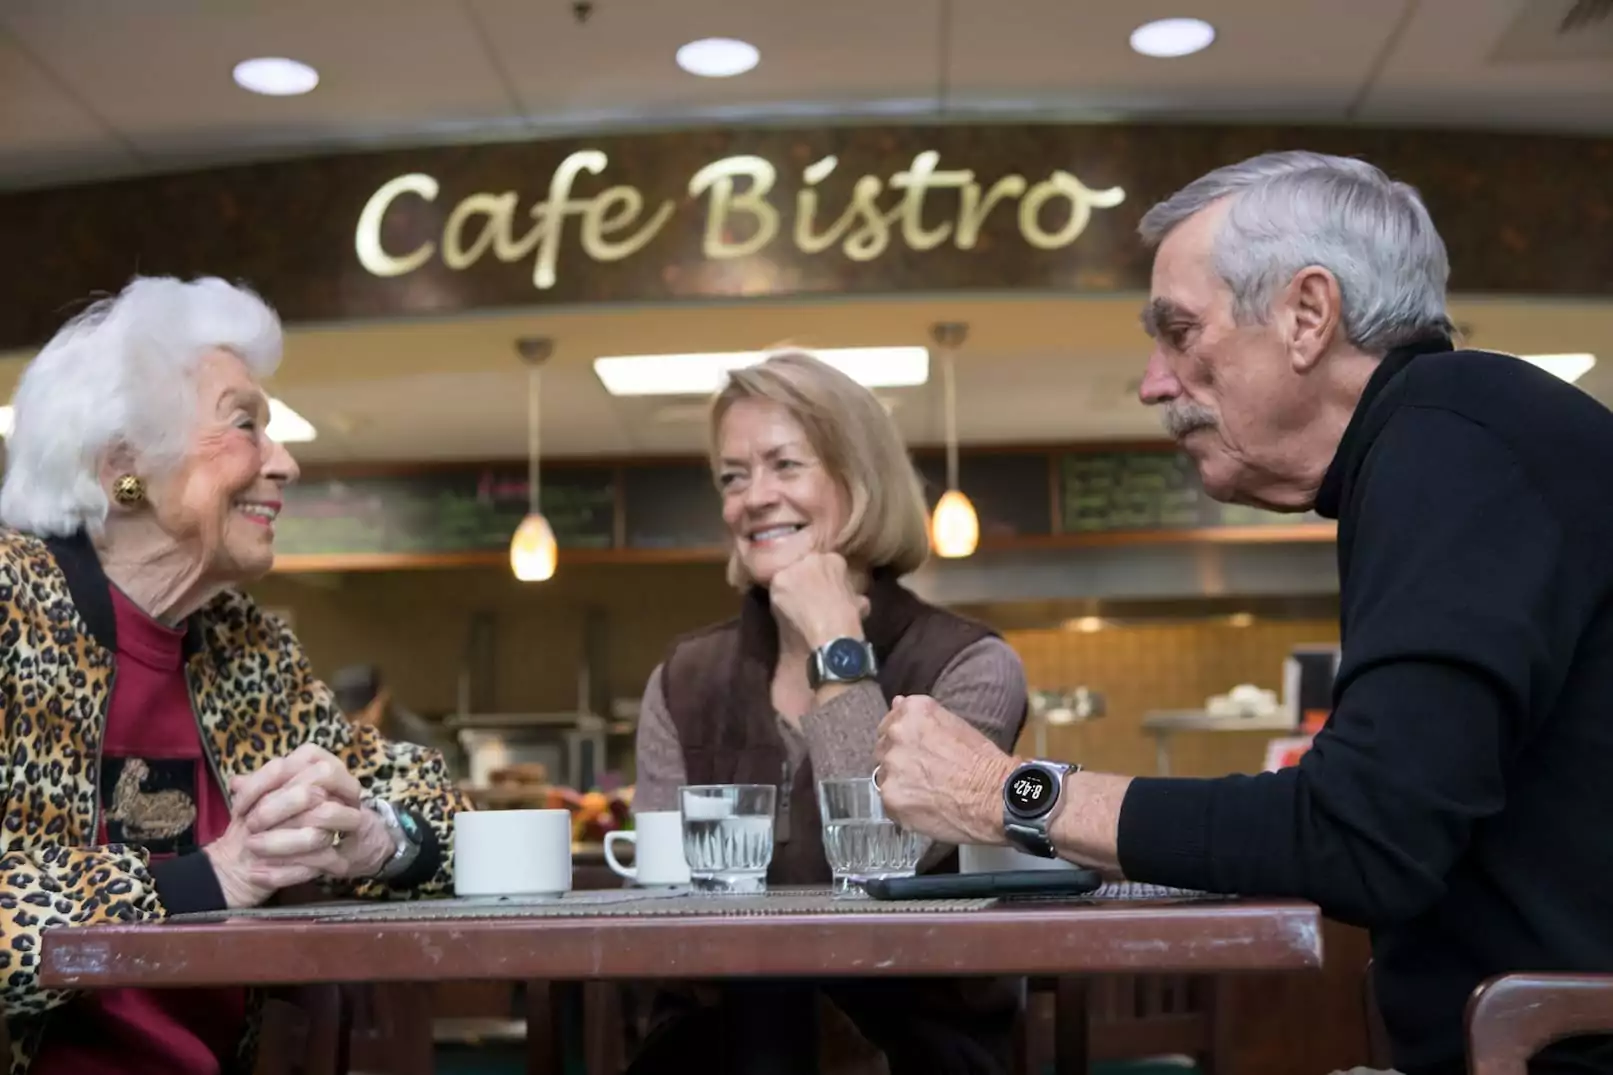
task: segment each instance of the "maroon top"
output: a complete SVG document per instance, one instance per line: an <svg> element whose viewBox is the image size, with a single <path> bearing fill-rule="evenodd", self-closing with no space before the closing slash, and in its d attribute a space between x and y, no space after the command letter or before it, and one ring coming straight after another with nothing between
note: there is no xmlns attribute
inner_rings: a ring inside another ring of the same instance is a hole
<svg viewBox="0 0 1613 1075"><path fill-rule="evenodd" d="M199 849L225 833L230 808L204 751L183 665L185 628L169 628L150 618L114 587L112 593L117 641L117 663L100 761L100 842L142 846L149 851L159 897L169 913L222 908L224 902L209 862ZM244 989L118 990L83 994L57 1013L31 1069L32 1075L215 1075L229 1069L245 1026Z"/></svg>

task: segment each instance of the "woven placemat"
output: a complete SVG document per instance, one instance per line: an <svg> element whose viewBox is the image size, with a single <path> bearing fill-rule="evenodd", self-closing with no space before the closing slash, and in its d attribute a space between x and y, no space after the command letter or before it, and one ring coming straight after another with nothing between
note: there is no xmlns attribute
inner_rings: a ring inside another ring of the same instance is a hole
<svg viewBox="0 0 1613 1075"><path fill-rule="evenodd" d="M350 902L177 915L167 920L176 923L213 922L246 918L332 922L428 921L461 919L682 916L707 917L743 917L806 914L887 914L972 911L993 906L994 899L956 899L917 901L879 901L868 898L837 898L825 889L788 888L755 895L724 895L697 893L684 887L659 890L619 890L578 892L549 897L511 897L457 898L388 903Z"/></svg>

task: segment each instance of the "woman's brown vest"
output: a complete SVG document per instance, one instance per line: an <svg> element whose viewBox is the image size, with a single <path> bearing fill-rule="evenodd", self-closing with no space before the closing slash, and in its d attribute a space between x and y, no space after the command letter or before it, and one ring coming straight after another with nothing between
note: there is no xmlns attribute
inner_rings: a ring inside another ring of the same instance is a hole
<svg viewBox="0 0 1613 1075"><path fill-rule="evenodd" d="M684 637L674 644L663 666L663 689L670 716L680 740L689 784L753 783L777 785L780 824L768 880L776 884L821 884L832 879L823 848L815 779L809 758L789 780L786 748L771 699L771 684L778 658L778 633L765 589L755 588L747 596L739 617ZM991 628L922 602L887 572L876 572L868 593L871 608L863 628L877 655L879 684L887 701L896 696L930 694L940 674L963 649L996 633Z"/></svg>

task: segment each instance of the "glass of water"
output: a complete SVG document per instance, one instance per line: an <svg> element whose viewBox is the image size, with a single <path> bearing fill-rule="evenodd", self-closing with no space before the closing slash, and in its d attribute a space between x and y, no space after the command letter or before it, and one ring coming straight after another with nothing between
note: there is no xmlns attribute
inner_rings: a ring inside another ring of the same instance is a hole
<svg viewBox="0 0 1613 1075"><path fill-rule="evenodd" d="M773 855L776 788L771 785L706 785L680 787L684 848L693 887L700 891L740 894L760 893L766 891L766 873Z"/></svg>
<svg viewBox="0 0 1613 1075"><path fill-rule="evenodd" d="M912 876L930 843L928 838L902 828L885 815L880 794L870 778L822 780L817 783L825 851L833 872L835 896L864 896L860 883L871 879Z"/></svg>

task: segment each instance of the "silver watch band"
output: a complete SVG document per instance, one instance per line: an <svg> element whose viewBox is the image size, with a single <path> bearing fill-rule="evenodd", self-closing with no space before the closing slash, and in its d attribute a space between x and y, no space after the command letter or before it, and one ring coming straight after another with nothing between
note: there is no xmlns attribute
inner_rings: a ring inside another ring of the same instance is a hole
<svg viewBox="0 0 1613 1075"><path fill-rule="evenodd" d="M1050 828L1052 821L1062 810L1070 775L1081 770L1077 764L1036 759L1017 768L1009 777L1010 783L1021 773L1032 768L1057 775L1056 796L1049 809L1035 817L1025 817L1015 813L1008 803L1008 788L1004 788L1004 834L1010 843L1026 853L1037 857L1051 859L1057 857L1057 850L1051 839Z"/></svg>
<svg viewBox="0 0 1613 1075"><path fill-rule="evenodd" d="M374 880L389 881L405 873L417 859L421 849L420 843L413 839L399 817L396 808L387 800L371 798L364 801L363 806L376 814L382 821L394 844L395 852L374 876Z"/></svg>

